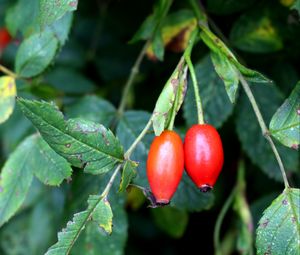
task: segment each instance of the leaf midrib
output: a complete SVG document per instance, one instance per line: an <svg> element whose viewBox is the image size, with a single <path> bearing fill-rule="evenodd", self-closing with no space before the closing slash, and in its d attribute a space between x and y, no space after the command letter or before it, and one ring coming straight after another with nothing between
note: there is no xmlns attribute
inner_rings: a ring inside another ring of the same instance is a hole
<svg viewBox="0 0 300 255"><path fill-rule="evenodd" d="M26 106L26 103L22 103L22 100L18 102L21 102L23 106L24 106L33 114L39 119L47 124L56 130L60 133L73 139L76 141L78 141L83 147L87 147L91 148L96 151L100 153L108 156L115 159L116 161L121 162L124 160L119 158L118 158L114 156L99 150L99 149L89 144L84 143L81 141L77 139L73 136L67 133L65 133L57 127L50 123L45 119L41 117L41 116L37 114L33 111L31 111L31 109ZM64 119L63 119L62 119L65 125L66 123ZM43 133L41 133L42 135L43 137ZM50 146L52 145L48 143ZM62 145L61 143L60 145Z"/></svg>

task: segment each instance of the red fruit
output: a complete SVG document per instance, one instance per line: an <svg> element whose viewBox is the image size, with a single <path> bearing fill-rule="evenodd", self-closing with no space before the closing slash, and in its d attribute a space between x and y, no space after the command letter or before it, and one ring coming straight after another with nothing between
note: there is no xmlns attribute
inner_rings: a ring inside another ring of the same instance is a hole
<svg viewBox="0 0 300 255"><path fill-rule="evenodd" d="M12 38L8 32L6 28L0 28L0 50L3 49L9 44L12 39Z"/></svg>
<svg viewBox="0 0 300 255"><path fill-rule="evenodd" d="M184 159L183 144L181 139L179 135L174 131L166 130L159 136L154 139L150 147L147 162L147 176L149 181L150 187L155 198L157 204L168 204L171 198L175 192L181 179L183 173L184 167Z"/></svg>
<svg viewBox="0 0 300 255"><path fill-rule="evenodd" d="M221 139L217 131L213 126L207 124L199 125L194 125L187 131L184 143L185 168L188 174L192 180L197 186L201 191L206 192L212 189L219 175L223 165L224 159L223 148Z"/></svg>

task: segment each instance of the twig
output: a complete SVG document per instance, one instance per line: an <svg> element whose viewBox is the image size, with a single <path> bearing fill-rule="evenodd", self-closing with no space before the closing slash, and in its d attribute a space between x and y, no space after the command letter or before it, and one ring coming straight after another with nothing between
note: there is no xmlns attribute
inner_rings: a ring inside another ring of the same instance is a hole
<svg viewBox="0 0 300 255"><path fill-rule="evenodd" d="M16 74L4 66L0 64L0 71L4 72L3 73L8 75L16 79L17 78L18 78L17 74Z"/></svg>
<svg viewBox="0 0 300 255"><path fill-rule="evenodd" d="M252 106L259 124L262 131L263 136L266 138L270 145L278 163L284 182L285 188L289 188L290 187L288 181L283 164L281 158L275 145L271 137L267 127L264 121L256 101L250 88L248 83L241 74L240 75L239 79L244 90Z"/></svg>

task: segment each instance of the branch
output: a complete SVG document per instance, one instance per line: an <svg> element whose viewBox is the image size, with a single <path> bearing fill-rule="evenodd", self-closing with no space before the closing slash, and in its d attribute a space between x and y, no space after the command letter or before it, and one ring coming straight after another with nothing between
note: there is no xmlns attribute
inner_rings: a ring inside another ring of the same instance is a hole
<svg viewBox="0 0 300 255"><path fill-rule="evenodd" d="M263 136L266 138L270 145L278 163L284 182L285 188L289 188L290 187L285 171L284 166L278 151L271 137L268 129L264 121L256 101L250 88L248 83L242 75L240 73L240 75L239 79L244 90L252 106L259 124L261 128Z"/></svg>
<svg viewBox="0 0 300 255"><path fill-rule="evenodd" d="M0 64L0 71L7 75L8 75L14 78L14 79L18 78L17 74L13 72L4 66Z"/></svg>
<svg viewBox="0 0 300 255"><path fill-rule="evenodd" d="M117 114L117 118L120 118L122 115L124 111L127 101L128 95L132 86L133 86L136 76L139 72L139 69L142 61L146 53L148 47L150 43L150 40L148 40L143 47L138 56L132 68L129 76L125 84L124 90L123 91L121 100L120 104L118 108Z"/></svg>

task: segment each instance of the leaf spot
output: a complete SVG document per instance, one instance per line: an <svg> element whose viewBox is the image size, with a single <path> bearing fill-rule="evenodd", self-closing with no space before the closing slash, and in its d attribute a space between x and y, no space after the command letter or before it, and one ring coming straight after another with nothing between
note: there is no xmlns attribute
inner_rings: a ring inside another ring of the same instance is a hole
<svg viewBox="0 0 300 255"><path fill-rule="evenodd" d="M298 109L297 110L297 114L300 115L300 108Z"/></svg>
<svg viewBox="0 0 300 255"><path fill-rule="evenodd" d="M284 199L282 202L283 205L287 205L288 203L287 199Z"/></svg>
<svg viewBox="0 0 300 255"><path fill-rule="evenodd" d="M266 219L260 226L264 228L266 228L270 220L268 219Z"/></svg>
<svg viewBox="0 0 300 255"><path fill-rule="evenodd" d="M70 148L71 147L71 143L67 143L66 145L65 143L65 147Z"/></svg>
<svg viewBox="0 0 300 255"><path fill-rule="evenodd" d="M69 4L69 6L74 7L76 8L77 6L77 1L71 1Z"/></svg>
<svg viewBox="0 0 300 255"><path fill-rule="evenodd" d="M290 147L293 149L298 150L299 146L298 144L294 144Z"/></svg>

